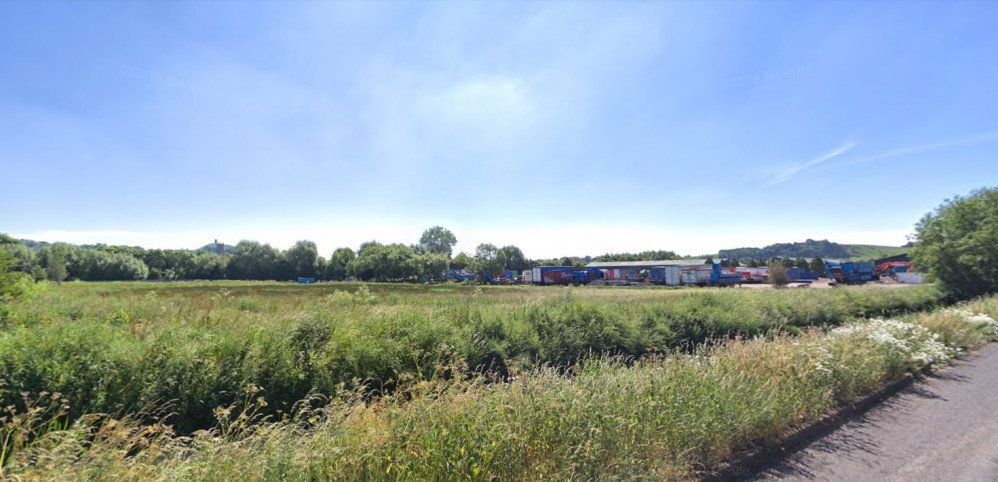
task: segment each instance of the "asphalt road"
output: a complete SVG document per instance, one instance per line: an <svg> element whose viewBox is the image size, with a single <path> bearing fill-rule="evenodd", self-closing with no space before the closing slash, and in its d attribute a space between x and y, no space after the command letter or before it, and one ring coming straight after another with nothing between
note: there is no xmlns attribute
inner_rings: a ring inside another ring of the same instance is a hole
<svg viewBox="0 0 998 482"><path fill-rule="evenodd" d="M828 435L812 442L801 450L772 465L758 474L743 480L897 481L998 481L998 343L992 343L967 358L939 371L903 390L880 405L848 422Z"/></svg>

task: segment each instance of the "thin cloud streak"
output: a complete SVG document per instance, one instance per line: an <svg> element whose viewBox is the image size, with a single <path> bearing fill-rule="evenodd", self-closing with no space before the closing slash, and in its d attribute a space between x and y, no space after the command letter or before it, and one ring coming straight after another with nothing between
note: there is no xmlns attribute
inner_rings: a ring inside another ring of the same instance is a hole
<svg viewBox="0 0 998 482"><path fill-rule="evenodd" d="M859 142L854 140L850 140L838 148L822 156L803 163L795 165L785 170L768 181L764 186L768 187L785 182L791 179L798 173L803 170L832 159L841 155L857 146Z"/></svg>
<svg viewBox="0 0 998 482"><path fill-rule="evenodd" d="M929 144L897 148L879 154L841 161L830 165L822 166L821 170L827 170L852 165L872 162L883 159L906 155L915 154L936 149L989 142L998 140L998 131L986 134L957 140L945 141Z"/></svg>

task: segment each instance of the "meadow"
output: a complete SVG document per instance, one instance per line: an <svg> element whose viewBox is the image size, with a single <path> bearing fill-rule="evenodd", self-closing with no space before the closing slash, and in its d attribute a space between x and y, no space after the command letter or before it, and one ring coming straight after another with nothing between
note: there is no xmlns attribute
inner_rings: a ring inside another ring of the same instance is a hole
<svg viewBox="0 0 998 482"><path fill-rule="evenodd" d="M124 414L167 402L173 403L174 423L182 434L214 425L213 409L237 402L247 385L259 386L269 403L266 413L287 412L313 392L328 396L363 386L372 392L389 392L402 376L430 377L438 365L457 358L474 370L507 376L543 365L565 370L584 358L607 355L635 359L654 353L686 350L722 339L797 332L803 326L838 325L852 319L926 310L938 304L941 296L934 288L771 291L574 288L518 286L418 285L337 283L307 286L285 283L197 282L189 283L64 283L21 304L0 330L0 406L23 406L23 393L57 392L70 401L72 418L91 412Z"/></svg>
<svg viewBox="0 0 998 482"><path fill-rule="evenodd" d="M934 287L791 290L572 288L513 286L334 284L303 286L277 283L207 282L203 283L65 283L16 305L0 330L0 403L7 407L0 434L4 471L26 479L109 477L214 480L250 475L259 479L579 479L606 478L691 479L708 472L739 450L819 419L824 412L927 364L942 362L995 336L993 321L998 304L990 298L957 310L938 311L943 296Z"/></svg>

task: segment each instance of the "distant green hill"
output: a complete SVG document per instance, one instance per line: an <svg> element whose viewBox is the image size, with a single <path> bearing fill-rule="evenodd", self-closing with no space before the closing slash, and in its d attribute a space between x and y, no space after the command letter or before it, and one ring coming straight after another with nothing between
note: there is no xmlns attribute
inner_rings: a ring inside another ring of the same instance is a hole
<svg viewBox="0 0 998 482"><path fill-rule="evenodd" d="M884 258L898 255L906 253L910 251L910 247L881 246L877 245L864 245L852 244L850 245L841 245L849 252L850 256L845 259L854 260L868 260Z"/></svg>
<svg viewBox="0 0 998 482"><path fill-rule="evenodd" d="M753 259L786 258L808 258L819 256L824 259L861 260L876 259L905 253L909 251L909 247L844 244L835 243L827 240L813 240L809 239L804 242L784 243L779 243L760 248L741 248L721 250L717 255L721 258Z"/></svg>
<svg viewBox="0 0 998 482"><path fill-rule="evenodd" d="M216 243L209 243L195 251L203 251L212 253L216 252ZM235 247L231 245L226 245L222 244L224 253L229 254L235 254Z"/></svg>

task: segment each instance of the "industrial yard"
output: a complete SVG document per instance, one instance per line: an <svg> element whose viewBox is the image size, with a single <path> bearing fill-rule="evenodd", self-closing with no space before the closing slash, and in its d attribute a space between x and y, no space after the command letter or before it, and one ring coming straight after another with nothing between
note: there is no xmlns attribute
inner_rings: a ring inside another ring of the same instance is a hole
<svg viewBox="0 0 998 482"><path fill-rule="evenodd" d="M725 263L714 263L707 259L682 259L674 260L607 262L593 262L582 268L575 266L537 266L521 272L510 270L486 274L485 278L489 284L580 285L595 286L632 286L655 285L678 287L736 287L757 285L804 286L828 287L844 284L858 284L880 282L886 285L914 285L923 283L924 274L915 272L911 263L906 261L840 262L831 260L822 262L823 272L816 272L797 267L732 265ZM470 270L450 271L440 279L458 281L475 279L475 272ZM785 279L775 284L769 273L776 268Z"/></svg>

